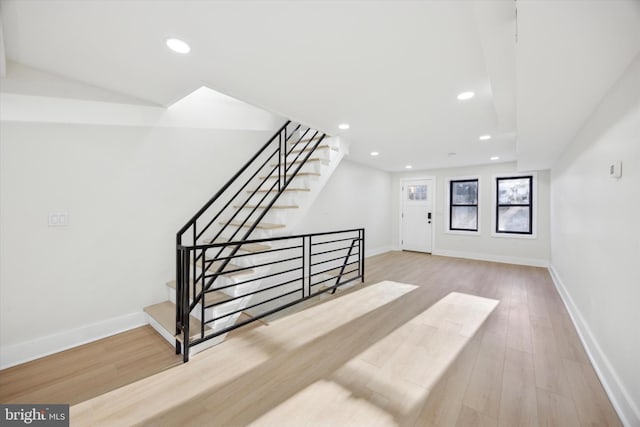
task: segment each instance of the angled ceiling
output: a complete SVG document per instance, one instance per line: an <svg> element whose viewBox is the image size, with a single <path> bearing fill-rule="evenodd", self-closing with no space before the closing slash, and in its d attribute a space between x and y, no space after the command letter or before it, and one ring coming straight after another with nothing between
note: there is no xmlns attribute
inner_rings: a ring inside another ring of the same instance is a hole
<svg viewBox="0 0 640 427"><path fill-rule="evenodd" d="M493 155L503 161L518 160L521 168L547 168L640 49L639 1L518 1L518 41L516 45L515 1L343 1L339 2L249 1L45 1L11 0L0 3L7 56L10 60L101 87L158 105L169 105L203 85L287 117L337 135L339 123L348 122L352 128L343 134L352 141L350 159L393 172L410 163L416 169L488 163ZM193 51L182 57L167 50L163 40L173 36L188 41ZM465 103L457 100L455 95L469 89L477 95ZM489 142L478 142L479 135L492 134ZM571 98L573 90L587 95ZM380 156L370 157L370 151L380 151Z"/></svg>

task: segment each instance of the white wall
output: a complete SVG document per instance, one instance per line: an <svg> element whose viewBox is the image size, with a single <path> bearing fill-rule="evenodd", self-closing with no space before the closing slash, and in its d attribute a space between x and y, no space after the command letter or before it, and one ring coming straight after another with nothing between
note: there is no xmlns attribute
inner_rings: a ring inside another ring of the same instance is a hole
<svg viewBox="0 0 640 427"><path fill-rule="evenodd" d="M391 207L389 202L391 197L390 173L357 164L343 159L327 183L323 190L297 226L295 233L318 232L365 227L366 257L391 250Z"/></svg>
<svg viewBox="0 0 640 427"><path fill-rule="evenodd" d="M640 79L640 55L607 95L551 171L551 261L554 277L596 367L619 413L629 426L640 426L640 269ZM623 177L618 180L608 177L608 164L621 159L623 166Z"/></svg>
<svg viewBox="0 0 640 427"><path fill-rule="evenodd" d="M132 316L130 322L140 322L139 314L144 306L167 299L165 282L173 279L175 265L175 233L186 221L256 150L269 136L268 132L180 130L162 130L143 128L13 123L1 122L0 127L0 265L0 341L3 365L27 355L30 341L100 322L125 322L114 320L123 316ZM47 227L47 212L70 212L70 227ZM96 338L91 333L78 331L84 339ZM59 348L42 348L40 352L52 351Z"/></svg>
<svg viewBox="0 0 640 427"><path fill-rule="evenodd" d="M52 77L46 79L24 67L17 67L0 84L15 91L10 94L3 92L0 119L0 368L15 364L145 323L142 307L167 299L166 282L173 279L175 267L175 233L250 157L284 121L273 115L209 93L187 99L172 110L125 103L117 94L111 99L100 92L73 81ZM47 227L48 212L69 212L70 227ZM184 111L197 107L214 115L216 120L193 122ZM35 99L44 99L52 106L43 120L42 112L20 106ZM99 107L101 115L87 114L86 105ZM150 107L163 123L148 120ZM64 89L71 98L51 97ZM34 89L26 94L17 92L28 87ZM256 116L262 129L255 130ZM119 121L127 117L127 127Z"/></svg>
<svg viewBox="0 0 640 427"><path fill-rule="evenodd" d="M401 207L400 202L401 182L403 178L430 176L436 177L435 237L433 253L439 255L453 256L492 261L531 265L546 266L549 258L549 171L537 171L537 204L534 200L534 209L537 209L537 232L535 238L496 237L492 235L493 226L492 219L494 207L493 195L495 190L493 185L494 175L517 172L515 163L499 163L487 165L396 173L392 175L392 235L394 248L400 248L400 221ZM480 179L479 209L480 215L480 233L476 235L446 234L447 226L446 216L448 207L446 201L448 187L447 178L465 177L476 176Z"/></svg>

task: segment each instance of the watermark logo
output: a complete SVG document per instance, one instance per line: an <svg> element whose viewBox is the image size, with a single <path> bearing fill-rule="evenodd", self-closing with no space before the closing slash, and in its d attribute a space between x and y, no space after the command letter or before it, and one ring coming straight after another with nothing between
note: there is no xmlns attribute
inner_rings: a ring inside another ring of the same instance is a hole
<svg viewBox="0 0 640 427"><path fill-rule="evenodd" d="M40 404L36 405L32 404L0 404L0 426L28 426L51 427L69 427L69 405L61 404L50 404L52 405Z"/></svg>

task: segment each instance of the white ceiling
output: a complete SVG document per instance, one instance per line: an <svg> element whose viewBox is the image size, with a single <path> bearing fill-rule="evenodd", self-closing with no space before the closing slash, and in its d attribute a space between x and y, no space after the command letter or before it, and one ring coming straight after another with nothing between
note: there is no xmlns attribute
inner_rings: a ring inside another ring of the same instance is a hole
<svg viewBox="0 0 640 427"><path fill-rule="evenodd" d="M520 168L547 168L640 49L640 2L632 0L518 1L518 44L516 40L515 1L180 1L58 1L3 0L0 4L7 56L10 60L161 105L169 105L203 85L336 135L338 123L349 122L352 128L343 134L352 141L350 159L394 172L411 163L415 169L489 163L489 156L500 156L500 161L518 160ZM163 40L173 35L190 43L192 52L182 57L167 50ZM477 96L466 103L456 100L457 93L471 89ZM490 142L478 142L478 135L493 134ZM382 153L377 157L368 156L374 150Z"/></svg>

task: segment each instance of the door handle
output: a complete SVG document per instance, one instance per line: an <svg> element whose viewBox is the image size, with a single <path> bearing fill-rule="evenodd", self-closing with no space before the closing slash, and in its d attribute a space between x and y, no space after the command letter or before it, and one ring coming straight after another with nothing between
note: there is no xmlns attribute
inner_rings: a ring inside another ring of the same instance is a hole
<svg viewBox="0 0 640 427"><path fill-rule="evenodd" d="M428 212L427 217L429 225L431 222L432 217L432 213L430 212Z"/></svg>

